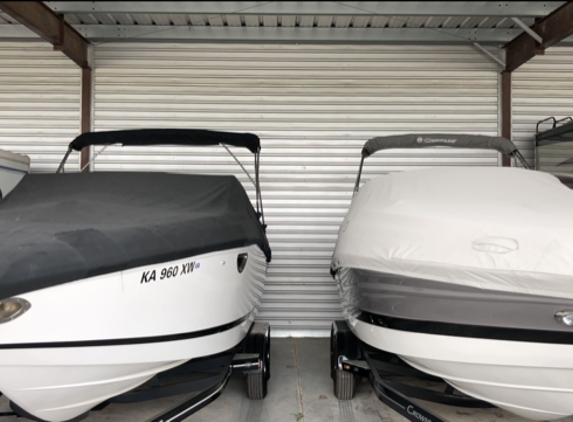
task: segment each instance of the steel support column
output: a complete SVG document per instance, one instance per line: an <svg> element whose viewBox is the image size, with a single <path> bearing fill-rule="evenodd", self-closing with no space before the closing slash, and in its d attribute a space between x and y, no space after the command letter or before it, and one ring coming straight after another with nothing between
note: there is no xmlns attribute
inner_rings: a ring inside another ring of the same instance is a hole
<svg viewBox="0 0 573 422"><path fill-rule="evenodd" d="M81 87L81 133L92 131L92 69L88 68L82 68ZM80 159L80 168L84 172L90 171L88 164L90 160L90 147L86 147L82 149Z"/></svg>
<svg viewBox="0 0 573 422"><path fill-rule="evenodd" d="M511 94L512 90L511 83L511 78L512 72L504 71L501 78L501 109L502 131L502 136L511 140L512 134L512 101ZM507 167L511 167L511 158L504 155L502 158L502 166Z"/></svg>

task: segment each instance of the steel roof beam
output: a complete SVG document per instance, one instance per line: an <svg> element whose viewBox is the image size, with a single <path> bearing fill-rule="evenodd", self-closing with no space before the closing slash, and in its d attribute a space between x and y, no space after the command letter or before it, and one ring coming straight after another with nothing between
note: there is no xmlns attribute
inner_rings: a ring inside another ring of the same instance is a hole
<svg viewBox="0 0 573 422"><path fill-rule="evenodd" d="M508 17L543 17L563 4L565 2L519 1L500 2L492 1L479 2L467 1L454 1L382 2L354 1L341 2L327 1L250 1L210 1L194 2L184 1L180 2L90 1L48 1L44 3L57 13L70 14L98 13L147 14L196 14L219 15L224 14L261 15L352 15L356 16L373 15L426 16L485 16Z"/></svg>
<svg viewBox="0 0 573 422"><path fill-rule="evenodd" d="M327 28L225 27L205 27L142 25L72 25L80 34L93 42L181 41L200 42L289 42L312 43L384 43L449 44L472 44L476 42L483 44L505 44L523 31L516 29L449 29L399 28L351 28L347 29ZM0 38L9 38L28 39L35 38L35 34L14 25L0 25Z"/></svg>
<svg viewBox="0 0 573 422"><path fill-rule="evenodd" d="M0 1L0 9L7 14L18 21L45 40L53 44L55 50L61 51L79 66L82 68L88 68L88 46L89 42L84 38L80 34L49 8L41 2L37 1Z"/></svg>
<svg viewBox="0 0 573 422"><path fill-rule="evenodd" d="M520 27L534 39L539 43L542 43L543 41L542 37L541 37L536 33L526 24L518 18L513 17L512 20L517 23Z"/></svg>
<svg viewBox="0 0 573 422"><path fill-rule="evenodd" d="M485 48L480 44L476 42L477 43L473 43L476 48L477 48L485 54L491 59L496 62L504 68L505 68L505 61L495 55Z"/></svg>
<svg viewBox="0 0 573 422"><path fill-rule="evenodd" d="M350 28L346 29L328 28L227 27L203 27L142 25L72 25L81 35L93 42L132 42L145 41L206 42L284 42L358 44L377 43L442 44L467 44L498 45L507 43L523 32L518 29L463 29L387 28ZM7 25L0 25L0 39L14 39L25 40L38 39L37 35L22 25ZM563 40L569 44L573 43L573 36Z"/></svg>
<svg viewBox="0 0 573 422"><path fill-rule="evenodd" d="M530 28L544 41L540 44L527 33L524 33L506 45L506 71L511 72L528 61L536 55L543 54L544 49L548 48L573 35L573 2L567 2L534 25Z"/></svg>
<svg viewBox="0 0 573 422"><path fill-rule="evenodd" d="M475 29L461 28L457 29L453 28L432 29L426 28L300 28L260 27L205 27L142 25L71 25L74 29L84 37L93 42L136 42L140 41L219 42L282 42L358 44L377 43L444 44L470 44L495 45L506 44L523 32L519 29L495 29L481 28ZM22 25L0 25L0 39L38 39L37 35ZM565 40L565 43L573 43L573 36Z"/></svg>

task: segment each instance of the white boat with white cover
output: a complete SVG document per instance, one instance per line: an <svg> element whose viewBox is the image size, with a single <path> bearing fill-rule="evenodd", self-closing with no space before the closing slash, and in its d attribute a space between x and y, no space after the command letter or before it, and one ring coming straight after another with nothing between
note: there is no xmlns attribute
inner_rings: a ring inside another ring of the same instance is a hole
<svg viewBox="0 0 573 422"><path fill-rule="evenodd" d="M263 290L270 251L263 225L239 181L234 176L205 176L185 174L113 172L28 175L0 205L0 226L3 232L0 253L0 391L10 399L16 411L44 421L56 422L82 419L91 408L108 399L133 389L159 373L197 358L209 357L232 349L244 339L257 311ZM79 150L88 145L118 143L125 145L179 144L188 145L210 145L223 144L248 147L256 156L257 209L259 205L258 166L259 139L254 135L190 130L141 130L84 134L73 141L70 148Z"/></svg>
<svg viewBox="0 0 573 422"><path fill-rule="evenodd" d="M28 156L23 155L3 150L0 150L0 200L10 192L30 170L30 160Z"/></svg>
<svg viewBox="0 0 573 422"><path fill-rule="evenodd" d="M458 390L530 419L547 420L573 415L573 225L570 214L573 204L573 192L552 175L518 168L484 167L442 167L388 174L372 179L358 190L360 173L356 185L357 193L341 226L332 264L333 273L339 285L345 317L353 333L362 341L374 347L397 355L415 368L444 379ZM367 142L363 151L363 159L381 149L440 146L495 149L502 153L523 159L512 142L502 138L464 135L430 134L375 138Z"/></svg>

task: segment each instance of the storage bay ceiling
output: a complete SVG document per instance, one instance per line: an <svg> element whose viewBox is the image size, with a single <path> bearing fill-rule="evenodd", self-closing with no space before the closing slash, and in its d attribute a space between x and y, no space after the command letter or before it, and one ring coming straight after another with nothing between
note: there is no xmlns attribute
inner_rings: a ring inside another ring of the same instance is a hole
<svg viewBox="0 0 573 422"><path fill-rule="evenodd" d="M363 143L370 137L410 132L455 132L502 135L501 75L509 59L503 47L520 36L535 37L534 25L566 4L562 2L42 2L89 42L88 66L92 69L91 129L96 131L148 127L174 127L253 132L261 138L261 179L269 239L274 253L259 319L270 322L277 335L327 335L331 321L341 316L338 292L328 270L339 226L349 206ZM67 143L80 133L81 69L9 13L0 13L0 148L29 154L34 171L54 171ZM573 114L570 102L573 86L566 76L573 71L573 39L569 36L514 71L514 136L528 159L534 158L530 140L536 121L553 113L560 117ZM95 161L94 171L131 170L236 174L254 201L254 189L231 157L222 148L129 148L110 147ZM362 181L382 173L436 165L500 165L499 156L489 151L436 149L420 151L391 150L367 160ZM242 162L253 163L249 153L232 149ZM543 96L547 87L559 95ZM79 170L79 158L68 170Z"/></svg>
<svg viewBox="0 0 573 422"><path fill-rule="evenodd" d="M545 16L565 2L333 2L329 1L319 2L148 2L48 1L44 3L90 41L116 41L137 38L141 40L179 40L241 42L245 41L363 43L367 42L464 43L500 44L512 40L538 19ZM1 13L0 18L1 27L0 36L21 37L36 37L7 13Z"/></svg>

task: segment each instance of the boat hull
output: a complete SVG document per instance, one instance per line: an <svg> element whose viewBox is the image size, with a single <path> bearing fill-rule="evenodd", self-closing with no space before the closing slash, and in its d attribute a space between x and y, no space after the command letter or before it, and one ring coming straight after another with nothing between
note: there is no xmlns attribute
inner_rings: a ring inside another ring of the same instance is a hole
<svg viewBox="0 0 573 422"><path fill-rule="evenodd" d="M6 151L0 150L0 199L6 196L20 181L29 171L30 167L30 161L29 157L13 153Z"/></svg>
<svg viewBox="0 0 573 422"><path fill-rule="evenodd" d="M42 420L53 422L70 420L109 398L130 390L147 381L156 374L196 358L217 354L235 347L245 337L258 309L264 284L266 269L265 257L257 245L211 253L86 279L17 296L30 302L31 308L18 318L0 326L0 391L25 411ZM247 264L242 272L238 271L238 256L242 254L248 254Z"/></svg>
<svg viewBox="0 0 573 422"><path fill-rule="evenodd" d="M474 322L490 319L490 326L486 326L482 336L464 335L460 324L452 329L453 321L433 323L427 319L420 324L416 324L414 319L406 319L421 310L400 305L400 300L408 285L397 288L391 283L377 292L385 291L395 298L381 298L379 313L375 314L359 308L367 303L363 297L373 296L365 286L372 282L373 272L342 268L337 274L345 317L355 335L362 341L375 348L395 354L417 369L442 378L459 390L526 418L536 420L554 420L573 414L573 343L569 332L559 331L553 334L561 343L546 342L541 329L525 330L524 326L506 331L497 329L508 321L519 325L519 319L492 311L496 296L491 296L488 303L484 302L484 315L477 316ZM456 297L454 288L449 294L433 292L441 306L453 305ZM473 316L471 309L463 316L463 309L472 308L462 301L455 305L461 320ZM455 315L447 312L440 312L431 305L428 309L434 316L446 320ZM539 306L546 310L551 310L553 298L549 298L547 303L531 301L533 309ZM511 337L516 334L529 341L516 341L502 336L509 333ZM417 293L418 299L432 293L420 287ZM507 305L509 298L501 296L499 302L499 310ZM385 301L394 301L394 310ZM491 332L496 333L498 338L491 338ZM552 313L546 324L551 325ZM391 316L379 314L384 311ZM416 289L412 288L413 297Z"/></svg>

